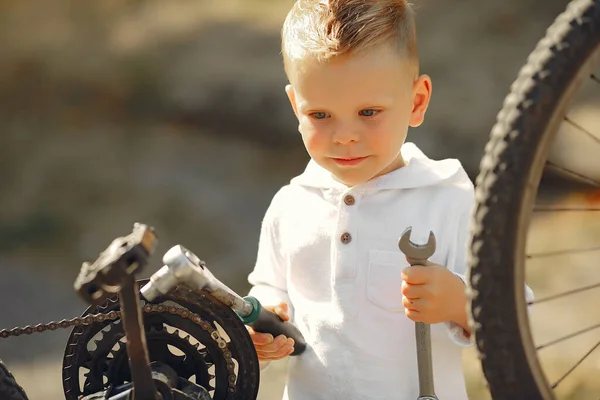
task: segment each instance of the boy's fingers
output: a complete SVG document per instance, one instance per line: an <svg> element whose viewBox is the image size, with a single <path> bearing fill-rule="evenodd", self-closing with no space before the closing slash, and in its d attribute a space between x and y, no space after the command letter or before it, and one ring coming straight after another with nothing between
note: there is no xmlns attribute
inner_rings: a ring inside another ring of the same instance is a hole
<svg viewBox="0 0 600 400"><path fill-rule="evenodd" d="M430 266L435 264L431 262L431 261L427 259L428 260L418 260L419 264L415 264L415 266ZM413 261L410 257L406 256L406 259L409 264L413 264L411 262Z"/></svg>
<svg viewBox="0 0 600 400"><path fill-rule="evenodd" d="M256 345L258 345L262 346L270 344L274 342L274 339L272 335L268 333L261 333L257 332L251 327L247 326L247 329L251 337L252 342Z"/></svg>
<svg viewBox="0 0 600 400"><path fill-rule="evenodd" d="M425 285L418 285L410 284L403 280L401 287L401 291L402 295L411 300L415 300L424 297L426 294Z"/></svg>
<svg viewBox="0 0 600 400"><path fill-rule="evenodd" d="M413 285L419 285L424 284L428 282L430 270L429 272L428 269L429 267L424 266L420 266L414 265L416 266L405 267L401 272L401 276L402 280Z"/></svg>
<svg viewBox="0 0 600 400"><path fill-rule="evenodd" d="M275 313L284 321L288 321L289 320L289 316L287 312L278 307L278 308L275 309Z"/></svg>
<svg viewBox="0 0 600 400"><path fill-rule="evenodd" d="M402 299L402 303L405 309L405 311L417 311L417 307L415 307L415 301L413 300L408 299L406 296L403 296Z"/></svg>
<svg viewBox="0 0 600 400"><path fill-rule="evenodd" d="M425 299L410 299L404 296L402 298L402 303L405 308L405 311L415 312L420 313L427 313L431 311L430 303Z"/></svg>
<svg viewBox="0 0 600 400"><path fill-rule="evenodd" d="M288 313L289 308L288 307L287 303L283 302L276 307L275 307L274 311L282 320L286 321L290 319Z"/></svg>
<svg viewBox="0 0 600 400"><path fill-rule="evenodd" d="M283 347L289 344L293 344L293 340L287 338L283 335L279 335L275 340L270 343L263 345L254 345L258 350L265 353L277 353Z"/></svg>
<svg viewBox="0 0 600 400"><path fill-rule="evenodd" d="M275 305L263 305L263 308L267 309L274 312L278 309L286 310L284 311L287 312L288 310L288 306L286 302L280 302L279 304Z"/></svg>
<svg viewBox="0 0 600 400"><path fill-rule="evenodd" d="M285 357L289 355L293 352L293 345L286 345L274 352L266 352L258 349L256 350L258 358L264 360L277 360Z"/></svg>
<svg viewBox="0 0 600 400"><path fill-rule="evenodd" d="M257 345L263 346L267 345L271 345L274 341L273 335L269 334L262 334L258 333L260 334L255 335L253 339L252 339L254 344Z"/></svg>
<svg viewBox="0 0 600 400"><path fill-rule="evenodd" d="M289 338L283 342L284 344L280 346L275 349L273 349L272 345L257 348L257 355L260 360L278 360L286 357L292 353L294 348L294 343L293 339Z"/></svg>
<svg viewBox="0 0 600 400"><path fill-rule="evenodd" d="M415 322L423 322L422 315L420 312L412 310L406 309L405 311L405 315L410 319Z"/></svg>

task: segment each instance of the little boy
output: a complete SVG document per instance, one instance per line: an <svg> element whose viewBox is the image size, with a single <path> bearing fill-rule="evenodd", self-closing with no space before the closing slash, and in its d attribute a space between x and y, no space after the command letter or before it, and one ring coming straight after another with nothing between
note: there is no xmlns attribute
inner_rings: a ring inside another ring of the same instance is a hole
<svg viewBox="0 0 600 400"><path fill-rule="evenodd" d="M374 399L417 400L418 382L414 321L431 324L435 387L440 399L467 400L461 361L461 346L470 344L464 280L469 220L474 200L473 185L457 160L433 161L411 143L405 143L408 128L421 125L431 97L431 79L419 73L414 16L409 4L401 0L298 0L287 16L282 31L282 51L289 84L285 89L299 123L299 131L311 159L305 171L277 192L263 219L256 265L248 280L254 286L249 293L277 311L285 319L291 317L309 344L304 354L290 359L285 398L292 400ZM410 266L398 247L398 239L408 226L413 228L412 241L426 243L430 229L436 235L437 249L427 266ZM288 356L293 349L293 340L256 332L248 327L262 365Z"/></svg>

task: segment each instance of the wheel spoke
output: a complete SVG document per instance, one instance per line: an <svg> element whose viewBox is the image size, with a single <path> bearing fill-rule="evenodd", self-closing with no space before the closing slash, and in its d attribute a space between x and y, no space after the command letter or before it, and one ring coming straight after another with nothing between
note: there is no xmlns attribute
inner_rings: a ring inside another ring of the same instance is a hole
<svg viewBox="0 0 600 400"><path fill-rule="evenodd" d="M600 211L600 207L576 207L544 206L536 206L533 211L536 212L583 212L596 211Z"/></svg>
<svg viewBox="0 0 600 400"><path fill-rule="evenodd" d="M573 126L580 131L584 133L598 143L600 143L600 138L596 136L586 129L569 118L570 117L564 116L564 120Z"/></svg>
<svg viewBox="0 0 600 400"><path fill-rule="evenodd" d="M564 341L569 339L580 335L596 329L600 328L600 324L596 324L596 325L591 326L570 334L561 337L553 340L536 347L536 350L540 350L550 346Z"/></svg>
<svg viewBox="0 0 600 400"><path fill-rule="evenodd" d="M600 182L597 181L575 172L562 167L556 165L550 162L547 162L547 167L571 176L574 177L591 185L600 188Z"/></svg>
<svg viewBox="0 0 600 400"><path fill-rule="evenodd" d="M531 254L526 256L527 259L533 259L547 257L551 257L561 255L581 253L600 251L600 246L593 247L573 249L570 249L554 251L544 252Z"/></svg>
<svg viewBox="0 0 600 400"><path fill-rule="evenodd" d="M570 295L583 292L589 290L600 287L600 282L595 284L591 285L571 290L538 299L531 301L526 304L530 305L537 304L564 297Z"/></svg>
<svg viewBox="0 0 600 400"><path fill-rule="evenodd" d="M555 389L566 377L572 373L574 369L582 363L599 345L600 347L600 341L599 341L579 360L561 377L552 385L552 389Z"/></svg>

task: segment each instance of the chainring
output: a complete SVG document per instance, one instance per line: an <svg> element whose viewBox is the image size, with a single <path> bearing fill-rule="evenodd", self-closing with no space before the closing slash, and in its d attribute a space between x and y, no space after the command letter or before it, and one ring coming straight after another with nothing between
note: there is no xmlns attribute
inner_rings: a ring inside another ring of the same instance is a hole
<svg viewBox="0 0 600 400"><path fill-rule="evenodd" d="M170 312L144 313L143 317L150 361L160 361L172 367L182 379L191 379L208 390L214 400L255 400L258 394L259 376L258 359L249 335L241 320L233 311L206 292L193 291L183 287L179 287L152 302L147 302L140 296L141 305L162 305L196 314L201 318L201 323ZM121 321L117 319L74 327L67 342L63 363L63 387L66 400L77 400L82 396L99 392L110 386L116 386L130 381L130 373ZM100 306L89 306L82 316L120 310L119 296L114 296ZM222 344L215 340L215 331L224 339ZM143 286L148 280L140 280L139 287Z"/></svg>
<svg viewBox="0 0 600 400"><path fill-rule="evenodd" d="M210 391L215 389L210 385L214 376L209 374L209 370L212 365L208 360L206 348L200 348L199 343L194 343L189 334L182 338L179 331L170 332L162 324L160 316L150 315L154 323L146 325L146 337L150 360L163 362L173 368L179 377L187 379L193 378L195 382ZM91 351L92 359L90 373L85 377L84 386L86 392L96 392L103 389L105 380L113 385L118 386L131 381L131 376L127 354L125 337L119 322L108 325L112 328L107 332L103 332L102 340L96 342L96 350ZM161 327L156 328L159 322Z"/></svg>

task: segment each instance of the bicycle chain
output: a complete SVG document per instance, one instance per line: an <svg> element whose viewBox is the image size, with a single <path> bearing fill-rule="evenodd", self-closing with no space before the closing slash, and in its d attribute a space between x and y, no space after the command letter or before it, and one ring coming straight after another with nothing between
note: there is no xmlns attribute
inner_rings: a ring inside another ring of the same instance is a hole
<svg viewBox="0 0 600 400"><path fill-rule="evenodd" d="M167 313L179 316L190 320L197 325L210 334L211 338L214 340L221 351L226 362L226 368L229 372L228 379L229 388L227 398L232 397L235 392L236 377L232 353L227 347L227 343L210 323L202 319L199 315L188 310L178 307L161 305L147 304L142 307L143 313ZM120 319L121 315L121 311L111 311L107 313L88 314L82 317L77 317L70 319L64 319L60 321L51 321L47 323L41 323L34 326L30 325L0 330L0 339L4 339L10 337L16 337L24 334L28 335L38 333L79 326L84 326Z"/></svg>

